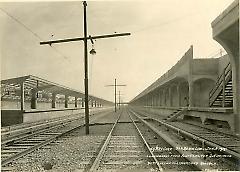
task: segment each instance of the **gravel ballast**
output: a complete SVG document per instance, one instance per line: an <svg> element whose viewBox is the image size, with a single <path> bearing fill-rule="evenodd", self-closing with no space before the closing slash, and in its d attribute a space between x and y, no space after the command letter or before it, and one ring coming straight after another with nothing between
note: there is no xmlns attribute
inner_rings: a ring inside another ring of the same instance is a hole
<svg viewBox="0 0 240 172"><path fill-rule="evenodd" d="M8 166L12 167L12 170L16 172L21 171L51 171L57 172L78 171L82 171L86 168L90 168L88 166L93 156L96 156L97 153L106 136L111 129L112 125L94 125L90 127L90 133L87 137L85 134L85 128L83 127L67 136L59 139L58 140L19 159L15 161Z"/></svg>
<svg viewBox="0 0 240 172"><path fill-rule="evenodd" d="M32 153L25 157L21 158L12 164L12 167L15 169L12 171L46 171L44 168L46 169L47 167L52 165L52 169L46 170L49 171L72 171L82 169L90 162L92 153L97 151L105 136L80 136L78 137L70 138L65 140L61 143L55 144L46 148L40 149Z"/></svg>
<svg viewBox="0 0 240 172"><path fill-rule="evenodd" d="M58 172L77 171L84 171L84 169L88 169L94 156L96 156L106 136L109 132L112 126L111 124L106 125L91 125L89 135L85 136L85 126L65 136L60 138L56 141L25 156L14 161L9 166L14 172L25 171L33 172L36 171L54 171ZM89 120L98 122L101 121L113 122L117 115L112 113L103 113L92 116L94 117Z"/></svg>

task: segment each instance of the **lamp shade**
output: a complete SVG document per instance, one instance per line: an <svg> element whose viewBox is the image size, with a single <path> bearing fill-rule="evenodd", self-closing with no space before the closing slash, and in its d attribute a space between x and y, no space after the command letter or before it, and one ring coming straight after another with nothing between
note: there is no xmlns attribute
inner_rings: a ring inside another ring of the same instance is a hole
<svg viewBox="0 0 240 172"><path fill-rule="evenodd" d="M95 55L96 53L95 49L93 47L90 52L91 55Z"/></svg>

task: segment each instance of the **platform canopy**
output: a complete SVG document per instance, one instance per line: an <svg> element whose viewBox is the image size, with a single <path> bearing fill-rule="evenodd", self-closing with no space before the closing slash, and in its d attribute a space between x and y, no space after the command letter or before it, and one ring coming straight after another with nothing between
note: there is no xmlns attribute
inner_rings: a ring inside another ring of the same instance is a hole
<svg viewBox="0 0 240 172"><path fill-rule="evenodd" d="M16 90L20 90L21 85L24 84L24 90L25 94L26 94L33 90L39 92L39 91L43 91L46 93L65 95L80 98L84 98L84 93L78 90L73 89L41 78L32 75L29 75L25 76L1 80L1 97L9 96L10 95L12 91L19 92ZM90 95L89 94L89 99L91 100L100 101L103 103L112 104L112 102Z"/></svg>

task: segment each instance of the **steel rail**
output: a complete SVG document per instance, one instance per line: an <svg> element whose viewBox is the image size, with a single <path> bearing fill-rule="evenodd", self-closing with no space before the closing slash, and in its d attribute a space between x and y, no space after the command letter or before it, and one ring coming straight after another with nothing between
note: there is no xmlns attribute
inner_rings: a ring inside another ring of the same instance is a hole
<svg viewBox="0 0 240 172"><path fill-rule="evenodd" d="M38 143L35 145L28 148L27 149L12 155L11 157L11 155L7 158L1 161L1 163L2 167L6 165L14 160L15 160L34 151L35 150L40 148L52 142L58 138L69 133L75 131L73 130L77 130L77 129L82 127L85 126L84 121L82 121L82 124L76 126L71 128L56 135L48 137L47 139L40 143ZM94 121L97 119L93 120ZM68 123L70 123L69 121ZM48 129L47 131L49 131ZM35 133L34 135L36 135Z"/></svg>
<svg viewBox="0 0 240 172"><path fill-rule="evenodd" d="M198 125L186 122L182 122L182 123L196 127L200 127L198 128L209 130L207 131L212 132L219 133L221 135L226 135L230 137L234 137L235 138L240 139L240 136L225 132L220 132L222 131L215 130L208 127L207 126L205 127Z"/></svg>
<svg viewBox="0 0 240 172"><path fill-rule="evenodd" d="M78 119L78 118L76 119L68 120L66 121L62 121L62 122L52 126L47 126L46 128L42 128L39 130L37 130L39 131L33 130L37 132L29 131L25 133L22 133L16 136L15 136L12 138L2 141L1 142L1 146L3 147L9 143L12 143L23 140L24 139L26 139L35 135L37 135L53 129L60 128L62 127L63 123L64 122L64 125L74 122L80 119ZM34 133L29 134L27 133L32 132ZM82 119L84 117L79 118Z"/></svg>
<svg viewBox="0 0 240 172"><path fill-rule="evenodd" d="M58 118L48 119L49 120L44 120L33 122L29 122L17 124L12 125L3 127L1 127L1 134L5 134L5 133L17 130L24 128L26 128L33 125L39 125L43 123L55 121L59 119L61 119L61 117L56 117Z"/></svg>
<svg viewBox="0 0 240 172"><path fill-rule="evenodd" d="M140 120L146 125L159 136L163 139L170 145L174 148L176 148L178 145L173 140L163 133L161 132L150 124L137 115L134 111L131 110L132 113ZM198 170L211 169L211 167L207 165L200 165L202 161L200 158L194 157L183 157L186 159L190 162L198 162L197 166L196 164L191 164L194 165ZM180 149L174 149L182 155L187 153L185 152L187 151L184 151Z"/></svg>
<svg viewBox="0 0 240 172"><path fill-rule="evenodd" d="M62 121L61 118L58 118L54 121L49 122L51 123L42 123L35 125L37 126L27 127L29 126L22 128L16 130L10 131L7 133L3 133L2 132L1 137L5 135L13 135L11 136L3 138L5 139L1 138L1 145L2 147L8 143L21 140L22 139L26 139L24 138L30 137L35 134L39 134L46 131L50 129L53 129L57 127L62 127L60 126L64 123L70 123L80 119L83 119L84 117L83 115L79 116L77 114L70 118L62 118ZM107 112L105 111L101 111L96 113L98 113L99 114ZM95 113L93 113L89 115L91 116ZM17 134L12 134L12 133L16 133ZM31 134L28 133L32 132L31 133Z"/></svg>
<svg viewBox="0 0 240 172"><path fill-rule="evenodd" d="M147 149L151 155L151 159L152 157L156 163L157 166L159 171L163 171L163 169L156 157L153 153L153 152L150 147L146 140L145 139L143 135L139 129L135 122L132 118L130 114L128 113L129 116L131 120L138 132L138 133L141 137L144 143L144 144L147 148Z"/></svg>
<svg viewBox="0 0 240 172"><path fill-rule="evenodd" d="M34 135L40 134L46 131L60 127L64 124L68 124L78 120L85 118L82 116L80 117L75 117L68 119L63 119L62 121L60 120L45 124L41 124L40 126L29 127L22 129L21 130L25 131L18 134L5 138L7 139L2 139L1 144L2 147L7 144L10 143L22 140L23 139L25 139ZM30 133L32 134L29 134Z"/></svg>
<svg viewBox="0 0 240 172"><path fill-rule="evenodd" d="M15 160L34 151L35 150L40 148L52 142L57 139L57 138L62 136L70 132L72 132L72 131L84 126L84 124L81 124L81 125L74 127L69 130L62 132L61 134L55 135L42 142L31 147L25 150L15 154L12 156L1 161L1 165L4 166L13 161L14 160Z"/></svg>
<svg viewBox="0 0 240 172"><path fill-rule="evenodd" d="M13 132L19 130L29 127L39 125L46 123L50 123L55 122L66 119L69 119L69 116L61 116L63 117L58 117L50 119L44 119L39 121L29 122L22 123L18 124L11 125L9 126L1 127L1 135L8 134L9 132ZM101 110L91 111L91 113L102 113L107 111L110 109L102 109L104 110L99 109ZM84 116L84 112L79 112L71 115L72 117L76 116L79 117ZM64 111L61 109L56 109L54 110L55 111L51 110L52 112L59 111ZM40 111L38 111L35 113L40 112L49 112L50 110L45 110ZM34 111L27 111L24 113L34 113L36 112ZM69 108L66 110L75 110ZM77 108L80 109L82 108ZM69 112L70 114L70 111Z"/></svg>
<svg viewBox="0 0 240 172"><path fill-rule="evenodd" d="M72 120L79 119L80 117L80 119L84 116L76 116L74 117L68 118L58 119L54 121L42 123L34 125L34 124L35 123L31 124L35 126L26 126L28 127L23 126L23 127L18 129L6 132L1 134L1 137L5 137L0 139L3 141L4 140L8 140L12 138L16 137L20 135L25 134L27 133L36 131L40 129L44 129L52 126L57 125L63 122L71 121Z"/></svg>
<svg viewBox="0 0 240 172"><path fill-rule="evenodd" d="M112 136L112 133L115 127L119 120L122 113L123 112L121 112L118 117L113 126L106 139L98 154L93 163L89 171L92 172L98 171L97 170L100 164L101 160L103 157L109 143Z"/></svg>
<svg viewBox="0 0 240 172"><path fill-rule="evenodd" d="M191 138L198 141L203 144L205 144L211 147L219 147L226 148L226 151L225 152L233 156L238 159L240 159L240 154L224 146L213 142L204 138L191 133L187 131L176 127L172 125L159 120L155 118L149 117L150 118L153 120L154 120L171 129L178 132L179 133ZM134 113L136 112L131 111Z"/></svg>

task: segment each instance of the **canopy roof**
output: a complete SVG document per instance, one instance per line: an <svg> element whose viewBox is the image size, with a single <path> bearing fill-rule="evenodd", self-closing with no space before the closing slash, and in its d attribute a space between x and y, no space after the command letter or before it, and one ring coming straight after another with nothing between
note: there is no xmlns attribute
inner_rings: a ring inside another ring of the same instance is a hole
<svg viewBox="0 0 240 172"><path fill-rule="evenodd" d="M85 97L85 94L83 92L64 86L47 80L40 78L36 76L30 75L26 75L28 76L25 76L1 80L1 86L2 88L6 87L10 87L19 88L22 83L24 84L24 88L25 90L29 90L42 91L52 93L66 95L74 97L83 98ZM89 99L93 100L100 101L103 103L112 103L112 102L90 95L89 94Z"/></svg>

